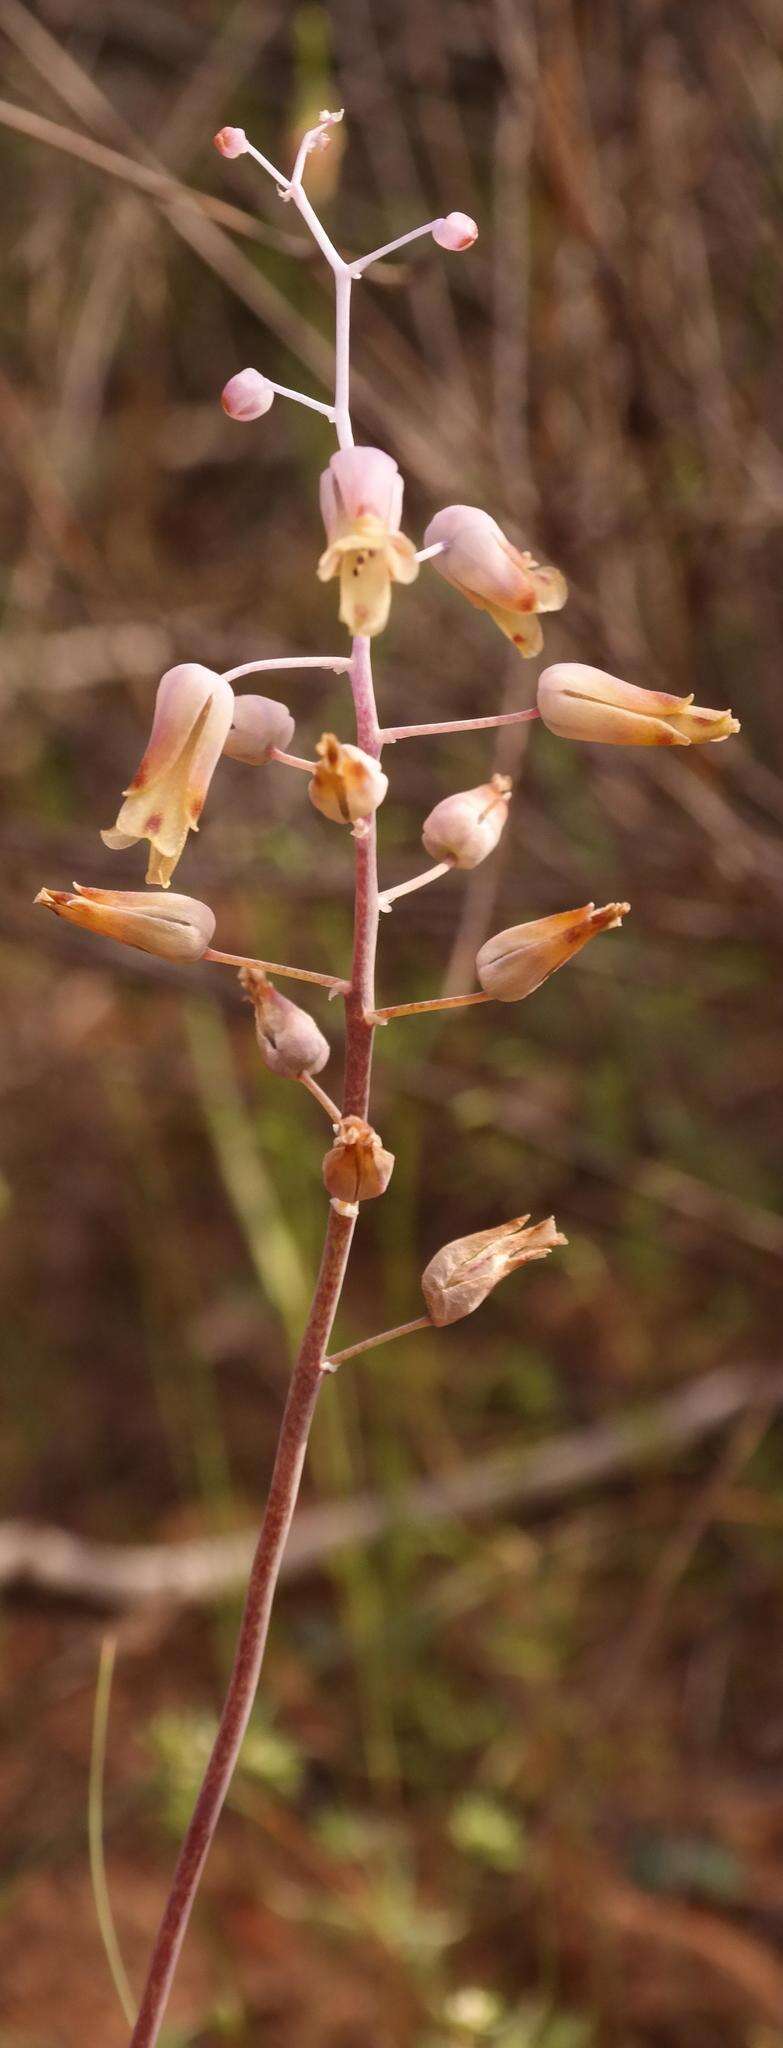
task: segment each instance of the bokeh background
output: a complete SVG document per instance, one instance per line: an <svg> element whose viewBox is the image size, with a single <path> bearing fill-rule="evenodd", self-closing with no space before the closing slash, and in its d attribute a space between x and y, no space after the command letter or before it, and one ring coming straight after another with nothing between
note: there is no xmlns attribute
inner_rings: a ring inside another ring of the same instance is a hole
<svg viewBox="0 0 783 2048"><path fill-rule="evenodd" d="M99 1941L87 1847L91 1735L101 1641L116 1635L104 1802L92 1799L125 1966L137 1988L231 1655L246 1534L257 1521L323 1223L318 1111L259 1066L249 1013L224 969L175 970L89 939L30 908L41 883L141 886L142 852L112 857L98 839L140 754L159 674L181 658L227 667L262 654L342 648L334 588L317 584L316 480L333 444L325 422L283 402L252 428L226 421L217 394L244 363L325 396L332 360L330 283L301 226L250 162L222 163L209 138L228 119L284 164L319 107L345 105L346 124L309 176L331 231L354 254L456 205L477 217L481 239L461 258L422 244L356 289L354 411L358 436L390 448L404 469L410 534L450 499L480 503L570 578L569 607L546 623L546 657L576 657L739 713L740 740L680 755L570 747L538 729L397 746L381 827L384 880L416 871L421 817L442 794L508 768L519 782L501 856L403 903L382 928L381 1001L470 987L476 943L501 925L594 899L630 897L633 917L522 1007L390 1026L377 1049L376 1119L398 1162L388 1197L362 1217L338 1341L417 1314L419 1270L440 1241L525 1209L556 1213L570 1250L508 1283L471 1322L371 1354L326 1389L255 1720L182 1960L168 2043L270 2048L782 2048L783 1734L779 1151L781 846L783 22L774 0L395 0L287 0L0 0L3 273L0 846L4 1421L2 1437L3 1723L0 1956L2 2048L120 2048L127 2034ZM350 942L351 847L307 805L299 778L224 764L177 883L215 906L221 945L339 971ZM532 701L537 670L426 570L376 650L384 720L487 713ZM281 677L303 752L326 726L350 736L343 683ZM317 1011L340 1075L339 1016L315 993Z"/></svg>

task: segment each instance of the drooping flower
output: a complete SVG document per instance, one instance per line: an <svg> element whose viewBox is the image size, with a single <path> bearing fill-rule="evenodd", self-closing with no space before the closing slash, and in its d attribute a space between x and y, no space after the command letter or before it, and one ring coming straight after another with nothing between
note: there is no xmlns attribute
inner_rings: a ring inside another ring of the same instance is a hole
<svg viewBox="0 0 783 2048"><path fill-rule="evenodd" d="M729 712L696 707L692 695L684 698L635 686L603 671L581 663L559 663L543 671L538 682L538 706L542 720L554 734L567 738L614 745L673 746L723 740L740 730L739 721Z"/></svg>
<svg viewBox="0 0 783 2048"><path fill-rule="evenodd" d="M74 884L72 892L42 888L34 900L71 923L138 949L175 961L195 961L202 957L211 943L215 928L215 916L209 906L186 895L117 891Z"/></svg>
<svg viewBox="0 0 783 2048"><path fill-rule="evenodd" d="M364 1119L355 1115L342 1117L336 1128L334 1143L323 1161L323 1177L326 1188L336 1205L345 1204L350 1214L360 1201L379 1197L388 1186L394 1165L394 1155L384 1149L380 1137Z"/></svg>
<svg viewBox="0 0 783 2048"><path fill-rule="evenodd" d="M242 423L252 421L264 415L270 410L275 398L275 389L271 382L253 367L247 367L230 378L221 392L221 406L229 418Z"/></svg>
<svg viewBox="0 0 783 2048"><path fill-rule="evenodd" d="M231 726L222 751L228 756L249 765L262 765L269 759L273 749L284 751L288 749L295 730L295 722L287 707L282 702L251 693L235 698Z"/></svg>
<svg viewBox="0 0 783 2048"><path fill-rule="evenodd" d="M506 824L512 784L508 776L495 774L489 782L466 791L456 792L440 801L429 814L422 829L422 839L426 850L436 861L446 861L460 869L471 869L478 865L497 845Z"/></svg>
<svg viewBox="0 0 783 2048"><path fill-rule="evenodd" d="M425 531L424 546L443 543L443 551L432 558L432 567L476 607L485 610L526 659L539 653L544 638L537 614L561 609L567 598L566 580L555 567L541 567L530 552L518 550L507 538L498 524L482 509L464 505L452 505L436 514Z"/></svg>
<svg viewBox="0 0 783 2048"><path fill-rule="evenodd" d="M377 761L355 745L340 742L334 734L324 734L315 748L318 759L308 790L311 802L326 817L340 823L357 823L369 818L378 808L388 790L388 779Z"/></svg>
<svg viewBox="0 0 783 2048"><path fill-rule="evenodd" d="M567 1243L567 1239L557 1230L553 1216L530 1228L528 1214L494 1228L470 1234L447 1244L436 1253L425 1269L421 1283L430 1320L437 1326L445 1326L472 1313L503 1278L520 1265L546 1258L552 1250Z"/></svg>
<svg viewBox="0 0 783 2048"><path fill-rule="evenodd" d="M146 836L151 842L146 881L166 889L183 850L189 830L197 830L206 795L233 721L234 694L220 675L196 663L184 663L168 670L158 686L151 736L144 757L126 792L114 828L101 832L103 842L113 850L128 848Z"/></svg>
<svg viewBox="0 0 783 2048"><path fill-rule="evenodd" d="M253 967L242 967L238 980L254 1006L257 1041L264 1063L276 1075L294 1079L319 1073L330 1057L330 1045L310 1014L280 993L261 970Z"/></svg>
<svg viewBox="0 0 783 2048"><path fill-rule="evenodd" d="M388 619L393 581L408 584L414 581L419 571L412 542L399 532L404 484L393 458L378 448L356 447L337 450L321 477L320 502L328 543L318 563L318 577L325 582L340 573L340 619L354 635L373 636L382 630Z"/></svg>
<svg viewBox="0 0 783 2048"><path fill-rule="evenodd" d="M476 970L482 989L496 1000L510 1002L522 1000L536 990L544 980L574 957L586 943L601 932L618 927L631 908L627 902L615 902L598 909L591 904L505 929L485 942L476 957Z"/></svg>

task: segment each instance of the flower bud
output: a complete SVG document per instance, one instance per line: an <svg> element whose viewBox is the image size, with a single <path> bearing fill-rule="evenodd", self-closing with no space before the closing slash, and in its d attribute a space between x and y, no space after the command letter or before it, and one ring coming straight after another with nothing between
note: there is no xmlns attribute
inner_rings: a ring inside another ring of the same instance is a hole
<svg viewBox="0 0 783 2048"><path fill-rule="evenodd" d="M443 249L454 252L462 251L474 243L478 234L478 229L474 220L462 212L456 211L435 221L432 230L433 240Z"/></svg>
<svg viewBox="0 0 783 2048"><path fill-rule="evenodd" d="M221 394L221 405L227 416L239 422L249 422L262 416L270 410L274 401L275 393L273 384L253 367L247 367L228 380Z"/></svg>
<svg viewBox="0 0 783 2048"><path fill-rule="evenodd" d="M394 1164L394 1156L384 1149L380 1137L360 1116L349 1115L342 1118L336 1128L334 1144L323 1161L323 1179L328 1192L337 1204L346 1203L350 1213L357 1202L381 1196L388 1186Z"/></svg>
<svg viewBox="0 0 783 2048"><path fill-rule="evenodd" d="M461 504L444 508L430 521L424 536L425 548L441 542L443 551L432 558L432 568L478 608L487 611L503 633L511 640L523 657L530 658L539 652L544 642L537 614L561 609L567 598L566 580L555 567L541 567L529 551L520 551L509 541L498 524L482 509Z"/></svg>
<svg viewBox="0 0 783 2048"><path fill-rule="evenodd" d="M438 1251L425 1269L421 1283L430 1320L437 1326L445 1326L473 1312L501 1280L518 1266L546 1258L553 1249L568 1242L556 1228L554 1218L550 1217L538 1225L529 1227L529 1215L524 1215L505 1224L452 1241Z"/></svg>
<svg viewBox="0 0 783 2048"><path fill-rule="evenodd" d="M313 777L308 786L309 799L323 815L337 822L355 823L372 815L383 800L388 787L388 779L376 760L354 745L339 742L333 734L324 734L316 746L318 759Z"/></svg>
<svg viewBox="0 0 783 2048"><path fill-rule="evenodd" d="M437 804L426 819L422 831L424 849L437 861L447 861L461 869L473 869L496 847L506 823L512 783L509 777L497 774L489 782L470 790L452 794Z"/></svg>
<svg viewBox="0 0 783 2048"><path fill-rule="evenodd" d="M519 1001L534 992L544 980L574 957L588 941L601 932L619 926L631 907L627 903L615 902L596 910L593 904L506 929L485 942L476 957L476 970L482 989L496 1000L508 1002Z"/></svg>
<svg viewBox="0 0 783 2048"><path fill-rule="evenodd" d="M601 670L579 663L560 663L543 670L538 682L538 707L543 721L553 733L566 738L616 745L671 746L723 740L740 729L739 722L730 712L695 707L692 694L685 698L637 687Z"/></svg>
<svg viewBox="0 0 783 2048"><path fill-rule="evenodd" d="M331 1055L328 1042L309 1013L281 994L259 968L245 967L239 971L239 982L254 1006L257 1041L265 1064L270 1071L285 1078L300 1079L303 1074L314 1075L320 1072Z"/></svg>
<svg viewBox="0 0 783 2048"><path fill-rule="evenodd" d="M248 147L245 131L241 127L225 126L213 137L214 146L225 158L235 158L246 152Z"/></svg>
<svg viewBox="0 0 783 2048"><path fill-rule="evenodd" d="M294 720L285 704L260 695L248 694L235 699L232 724L224 746L224 755L250 765L262 765L268 760L273 749L288 750L295 728Z"/></svg>
<svg viewBox="0 0 783 2048"><path fill-rule="evenodd" d="M188 896L167 893L127 892L82 887L75 883L73 893L41 889L34 901L72 923L141 950L175 961L196 961L204 955L214 934L216 916L207 905Z"/></svg>

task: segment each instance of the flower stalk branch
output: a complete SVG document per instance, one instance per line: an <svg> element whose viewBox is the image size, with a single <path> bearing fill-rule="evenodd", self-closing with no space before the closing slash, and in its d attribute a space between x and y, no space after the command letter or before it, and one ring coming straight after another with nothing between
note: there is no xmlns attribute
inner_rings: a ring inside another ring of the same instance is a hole
<svg viewBox="0 0 783 2048"><path fill-rule="evenodd" d="M312 983L327 988L335 994L349 991L351 984L338 977L268 961L237 955L208 947L202 957L207 961L235 968L257 968L269 974Z"/></svg>

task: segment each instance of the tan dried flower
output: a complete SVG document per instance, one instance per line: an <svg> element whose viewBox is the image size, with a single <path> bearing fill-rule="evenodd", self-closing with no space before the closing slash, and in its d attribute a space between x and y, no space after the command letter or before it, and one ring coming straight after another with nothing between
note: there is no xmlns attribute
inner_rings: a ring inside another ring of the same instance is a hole
<svg viewBox="0 0 783 2048"><path fill-rule="evenodd" d="M34 901L69 922L143 951L175 961L195 961L203 956L211 942L215 927L215 916L209 906L188 896L169 893L115 891L74 885L72 892L41 888Z"/></svg>
<svg viewBox="0 0 783 2048"><path fill-rule="evenodd" d="M441 800L428 815L422 830L423 845L434 860L447 862L459 869L471 869L478 865L497 845L506 824L512 783L509 776L495 774L489 782L466 791L456 792Z"/></svg>
<svg viewBox="0 0 783 2048"><path fill-rule="evenodd" d="M354 824L370 817L382 802L388 788L388 779L376 760L355 745L340 742L333 733L325 733L315 747L318 760L308 790L311 802L323 815L336 822Z"/></svg>
<svg viewBox="0 0 783 2048"><path fill-rule="evenodd" d="M257 1041L265 1066L277 1075L298 1080L304 1075L314 1075L321 1071L330 1057L329 1043L309 1013L279 992L260 968L244 967L239 972L239 982L254 1006Z"/></svg>
<svg viewBox="0 0 783 2048"><path fill-rule="evenodd" d="M422 1275L422 1288L430 1320L439 1328L461 1319L475 1310L506 1275L521 1265L546 1258L553 1249L567 1243L567 1239L557 1230L553 1216L534 1226L529 1226L529 1215L524 1215L494 1228L471 1234L447 1244L436 1253Z"/></svg>
<svg viewBox="0 0 783 2048"><path fill-rule="evenodd" d="M394 1155L384 1149L380 1137L364 1119L355 1115L349 1115L340 1119L335 1131L334 1143L323 1161L323 1183L337 1205L345 1204L348 1212L352 1213L359 1202L380 1196L388 1186L394 1165Z"/></svg>
<svg viewBox="0 0 783 2048"><path fill-rule="evenodd" d="M522 1000L536 990L544 980L574 957L588 941L601 932L618 927L631 908L627 902L614 902L597 909L591 904L505 929L484 943L476 957L476 970L482 989L496 1000L510 1002Z"/></svg>

